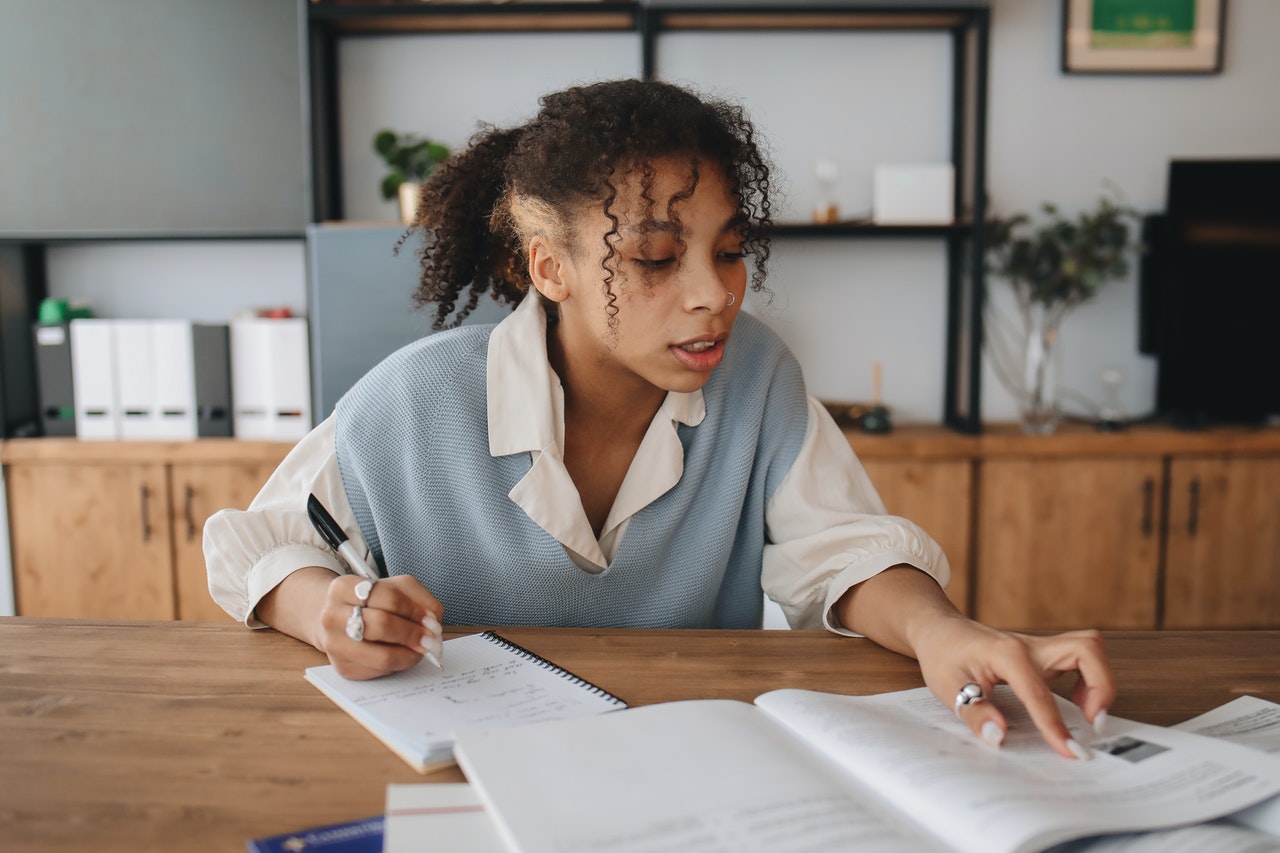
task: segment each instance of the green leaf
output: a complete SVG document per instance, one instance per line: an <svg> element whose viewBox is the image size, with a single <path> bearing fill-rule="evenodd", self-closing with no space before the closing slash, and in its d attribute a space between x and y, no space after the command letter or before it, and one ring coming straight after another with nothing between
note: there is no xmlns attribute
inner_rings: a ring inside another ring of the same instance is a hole
<svg viewBox="0 0 1280 853"><path fill-rule="evenodd" d="M390 200L397 197L399 187L406 179L405 175L396 169L383 178L381 184L381 191L384 199Z"/></svg>

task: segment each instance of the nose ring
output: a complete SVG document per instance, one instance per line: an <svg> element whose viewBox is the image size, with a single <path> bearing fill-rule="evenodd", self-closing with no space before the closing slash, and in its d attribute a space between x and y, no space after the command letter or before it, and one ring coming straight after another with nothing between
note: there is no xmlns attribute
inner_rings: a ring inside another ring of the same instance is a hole
<svg viewBox="0 0 1280 853"><path fill-rule="evenodd" d="M734 305L736 301L736 296L733 292L729 292L728 296L728 300L725 307L729 307Z"/></svg>

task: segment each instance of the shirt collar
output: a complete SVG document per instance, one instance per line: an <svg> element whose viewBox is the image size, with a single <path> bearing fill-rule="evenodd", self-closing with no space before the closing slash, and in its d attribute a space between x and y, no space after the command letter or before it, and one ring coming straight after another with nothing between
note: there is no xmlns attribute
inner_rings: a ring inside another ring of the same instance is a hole
<svg viewBox="0 0 1280 853"><path fill-rule="evenodd" d="M563 388L546 355L547 318L536 291L530 290L515 311L496 326L490 337L487 359L487 399L490 452L495 457L556 447L558 457L563 444ZM668 393L656 417L691 426L700 424L706 415L705 402L701 390Z"/></svg>

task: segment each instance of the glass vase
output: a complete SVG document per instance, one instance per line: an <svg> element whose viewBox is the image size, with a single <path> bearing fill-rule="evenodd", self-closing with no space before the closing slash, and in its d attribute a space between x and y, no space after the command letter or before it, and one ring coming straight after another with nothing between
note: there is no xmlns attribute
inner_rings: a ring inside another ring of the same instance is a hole
<svg viewBox="0 0 1280 853"><path fill-rule="evenodd" d="M1036 304L1031 307L1024 351L1023 389L1020 418L1023 431L1035 435L1046 435L1054 432L1059 420L1057 393L1060 312L1053 307Z"/></svg>

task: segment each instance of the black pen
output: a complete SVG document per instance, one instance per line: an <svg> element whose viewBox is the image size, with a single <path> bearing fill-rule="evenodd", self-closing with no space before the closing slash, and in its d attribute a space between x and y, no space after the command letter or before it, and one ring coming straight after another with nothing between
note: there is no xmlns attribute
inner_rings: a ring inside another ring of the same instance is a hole
<svg viewBox="0 0 1280 853"><path fill-rule="evenodd" d="M345 532L314 494L310 494L307 503L307 514L315 528L330 547L344 559L353 570L371 582L375 582L386 576L360 557ZM424 650L425 657L440 670L444 668L436 653Z"/></svg>
<svg viewBox="0 0 1280 853"><path fill-rule="evenodd" d="M385 576L360 557L345 532L315 495L310 494L307 503L307 514L316 530L331 548L344 559L353 571L371 581L376 581Z"/></svg>

